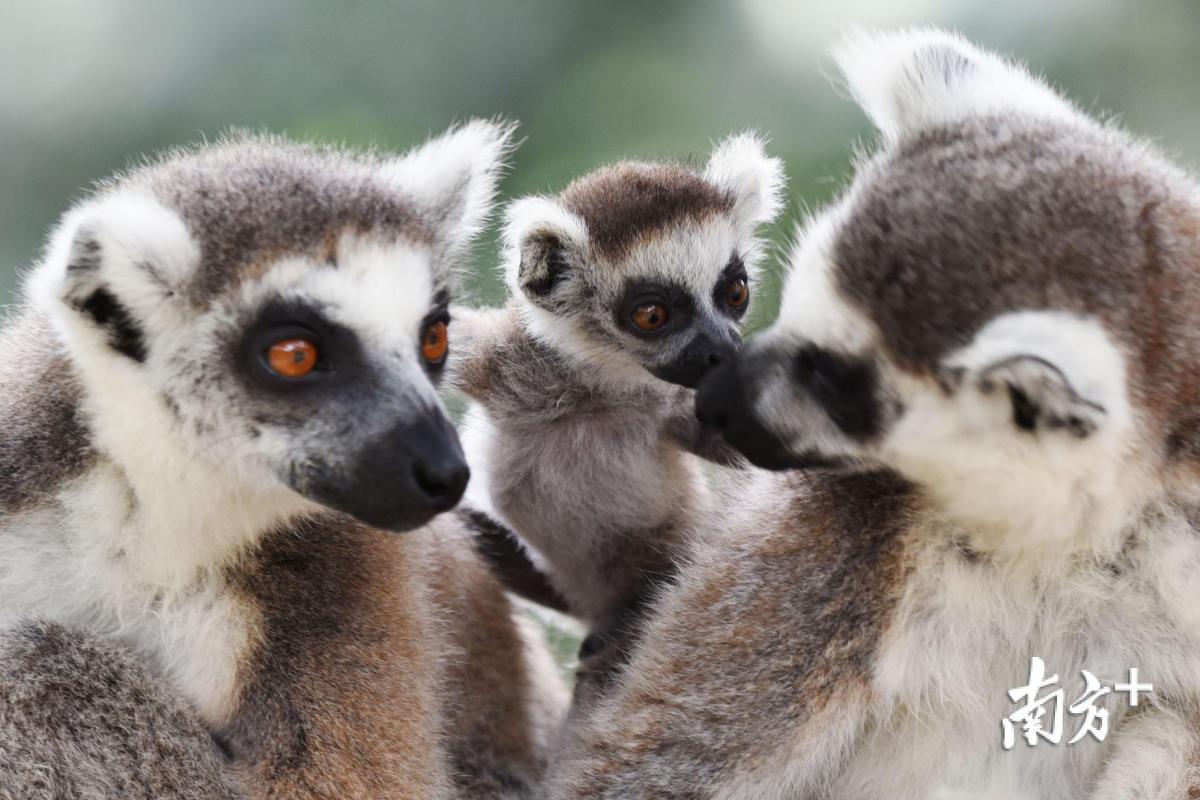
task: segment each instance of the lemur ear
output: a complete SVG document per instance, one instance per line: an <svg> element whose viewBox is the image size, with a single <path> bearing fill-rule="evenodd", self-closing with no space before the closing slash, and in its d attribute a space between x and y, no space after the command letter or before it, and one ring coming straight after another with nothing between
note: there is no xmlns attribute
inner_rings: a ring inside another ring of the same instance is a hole
<svg viewBox="0 0 1200 800"><path fill-rule="evenodd" d="M1089 438L1101 430L1113 430L1128 421L1124 363L1120 354L1097 323L1059 312L1019 312L995 319L978 334L972 344L947 360L939 377L947 391L977 391L992 408L1002 407L1016 430L1026 432L1062 432L1079 439Z"/></svg>
<svg viewBox="0 0 1200 800"><path fill-rule="evenodd" d="M935 28L899 31L851 33L835 47L833 55L853 100L862 108L887 141L894 141L909 133L974 116L1017 112L1057 119L1068 118L1078 121L1085 118L1066 100L1018 64L1008 62L995 54L976 48L960 36Z"/></svg>
<svg viewBox="0 0 1200 800"><path fill-rule="evenodd" d="M149 196L121 194L89 201L66 215L52 236L47 251L30 284L33 299L72 328L96 331L116 352L140 362L146 357L143 327L154 316L165 312L167 302L185 289L184 282L199 258L199 250L179 216Z"/></svg>
<svg viewBox="0 0 1200 800"><path fill-rule="evenodd" d="M780 159L767 156L765 149L765 139L757 133L746 132L727 137L714 150L705 169L705 177L714 184L729 191L734 198L734 214L741 224L748 228L773 221L781 210L786 180L783 165Z"/></svg>
<svg viewBox="0 0 1200 800"><path fill-rule="evenodd" d="M444 245L454 250L464 247L482 230L492 209L494 197L509 154L514 147L515 122L475 119L432 139L386 166L387 176L415 201Z"/></svg>
<svg viewBox="0 0 1200 800"><path fill-rule="evenodd" d="M507 210L504 234L506 255L506 280L511 291L522 293L534 303L544 303L564 281L570 271L580 263L587 240L586 224L552 198L534 196L523 198L512 203Z"/></svg>

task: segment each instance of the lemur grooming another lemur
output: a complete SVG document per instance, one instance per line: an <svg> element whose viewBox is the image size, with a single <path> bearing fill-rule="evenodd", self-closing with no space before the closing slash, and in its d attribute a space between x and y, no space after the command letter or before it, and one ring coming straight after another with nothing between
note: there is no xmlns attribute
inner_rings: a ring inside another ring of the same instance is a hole
<svg viewBox="0 0 1200 800"><path fill-rule="evenodd" d="M469 476L461 448L434 390L446 359L449 292L454 266L485 218L512 134L509 126L473 121L403 157L357 155L252 136L170 154L101 186L66 215L27 283L27 299L0 332L6 371L0 404L0 661L30 665L29 674L4 675L6 697L21 697L63 677L58 653L121 676L120 653L139 665L128 692L78 694L118 712L123 698L145 696L170 717L174 695L221 748L246 797L511 797L534 784L566 696L538 639L515 621L502 589L475 554L466 530L445 512L459 500ZM69 780L76 752L103 753L106 743L63 749L63 763L5 764L11 773ZM0 733L34 738L38 715L0 711ZM160 682L167 699L142 686L147 675ZM122 719L96 734L122 736ZM0 741L0 752L38 754ZM188 722L166 719L186 737Z"/></svg>
<svg viewBox="0 0 1200 800"><path fill-rule="evenodd" d="M693 523L706 506L706 486L694 453L719 459L718 438L706 435L692 415L693 390L705 373L734 354L762 249L756 230L778 214L784 180L780 162L765 155L760 138L746 133L723 141L700 170L673 163L619 162L579 178L557 197L528 197L512 203L506 216L504 264L512 302L502 310L455 310L460 344L452 357L451 380L476 401L462 426L474 476L468 499L479 507L465 514L488 534L503 536L488 511L516 531L569 609L594 629L585 645L581 683L600 682L620 661L644 607L659 585L672 577Z"/></svg>
<svg viewBox="0 0 1200 800"><path fill-rule="evenodd" d="M1025 71L947 34L925 31L851 38L837 56L851 91L883 135L878 153L862 162L846 194L811 221L793 254L779 320L701 385L697 413L759 466L800 471L754 476L733 503L719 547L702 547L653 615L618 682L573 733L547 782L550 798L876 798L985 797L1107 800L1192 797L1200 790L1200 307L1200 194L1195 181L1127 134L1091 119ZM1047 705L1025 729L1013 692L1035 681L1034 656L1057 681L1031 690L1061 707L1088 696L1105 725L1103 735L1079 735L1082 716L1066 716L1056 744L1036 736L1038 720L1054 736L1055 709ZM1131 667L1153 694L1095 693L1083 669L1109 687L1131 679ZM1009 750L1001 742L1005 719L1020 730Z"/></svg>

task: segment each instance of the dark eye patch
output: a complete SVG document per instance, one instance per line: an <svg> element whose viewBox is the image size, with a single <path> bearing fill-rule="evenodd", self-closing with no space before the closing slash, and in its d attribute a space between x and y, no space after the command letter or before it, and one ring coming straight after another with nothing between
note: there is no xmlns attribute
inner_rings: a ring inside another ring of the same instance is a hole
<svg viewBox="0 0 1200 800"><path fill-rule="evenodd" d="M847 357L813 345L807 345L798 352L793 361L793 375L797 382L847 436L859 440L871 438L879 432L881 412L877 389L878 379L875 366L867 360Z"/></svg>
<svg viewBox="0 0 1200 800"><path fill-rule="evenodd" d="M714 285L713 294L714 307L739 320L745 313L749 303L738 308L732 308L725 301L725 294L730 285L739 280L745 281L749 285L749 276L742 259L739 254L734 253Z"/></svg>
<svg viewBox="0 0 1200 800"><path fill-rule="evenodd" d="M436 290L429 311L421 322L417 334L417 342L422 341L425 333L430 326L440 322L449 326L452 318L449 311L450 293L446 287L442 287ZM444 369L447 360L443 357L440 361L432 363L423 358L419 359L428 374L435 377L440 375Z"/></svg>
<svg viewBox="0 0 1200 800"><path fill-rule="evenodd" d="M321 395L331 391L340 391L370 377L370 368L360 339L352 330L331 320L314 304L298 301L276 300L263 307L235 345L235 363L246 382L256 389L282 396ZM318 363L313 372L299 380L283 380L272 372L267 361L267 353L274 343L289 338L301 338L312 342L318 350Z"/></svg>
<svg viewBox="0 0 1200 800"><path fill-rule="evenodd" d="M648 281L636 280L627 282L621 298L616 307L616 320L618 327L641 338L654 338L687 329L691 324L696 312L695 300L686 289L676 284ZM648 333L639 329L632 322L632 316L637 309L647 304L658 304L667 309L668 321L663 327Z"/></svg>

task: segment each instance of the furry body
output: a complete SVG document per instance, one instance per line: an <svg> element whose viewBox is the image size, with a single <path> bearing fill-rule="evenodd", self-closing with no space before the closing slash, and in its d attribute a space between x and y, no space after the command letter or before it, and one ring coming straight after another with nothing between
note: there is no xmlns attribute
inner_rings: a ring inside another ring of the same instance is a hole
<svg viewBox="0 0 1200 800"><path fill-rule="evenodd" d="M731 499L748 511L717 548L701 551L663 602L623 681L576 736L549 783L549 797L865 798L869 797L1178 798L1199 790L1200 609L1200 512L1193 450L1200 307L1200 205L1191 180L1128 136L1090 120L1026 72L945 33L915 32L853 39L839 57L851 91L884 134L879 153L861 164L845 196L810 222L794 252L779 321L700 387L696 411L758 466L807 471L751 475ZM1135 708L1125 695L1107 694L1108 736L1067 743L1080 719L1066 714L1063 741L1003 749L1001 721L1018 709L1008 692L1026 685L1036 655L1072 704L1081 695L1085 668L1109 686L1126 680L1132 666L1155 690Z"/></svg>
<svg viewBox="0 0 1200 800"><path fill-rule="evenodd" d="M486 211L509 129L475 122L403 158L386 161L266 140L242 139L169 157L106 185L67 216L29 282L30 301L0 332L0 352L14 366L0 391L5 420L0 450L0 629L43 620L119 646L223 744L245 795L258 798L511 796L534 782L563 693L536 642L522 633L499 586L477 560L461 526L433 515L455 501L466 478L457 444L432 391L438 365L420 361L420 336L443 315L450 269ZM308 380L288 380L269 372L263 351L272 340L317 340L323 366ZM364 518L406 533L381 531L354 518ZM137 669L128 676L135 688L146 680Z"/></svg>
<svg viewBox="0 0 1200 800"><path fill-rule="evenodd" d="M723 295L734 281L748 282L759 260L758 224L775 217L781 180L778 163L763 154L759 141L744 135L723 143L702 172L668 164L620 163L581 177L557 198L526 198L510 208L506 258L512 298L508 309L456 311L465 339L452 364L453 381L477 402L467 414L463 436L475 460L471 500L512 526L573 614L585 620L596 633L585 646L584 670L601 673L622 661L646 607L660 587L672 579L693 527L707 506L707 489L697 454L712 459L729 458L691 417L692 387L705 371L733 352L746 302L731 308ZM668 317L667 326L646 335L629 323L628 312L654 302Z"/></svg>
<svg viewBox="0 0 1200 800"><path fill-rule="evenodd" d="M128 653L106 642L54 625L29 625L6 631L0 639L0 797L6 800L64 800L68 798L127 798L141 800L169 797L185 800L235 800L242 796L219 747L191 710Z"/></svg>

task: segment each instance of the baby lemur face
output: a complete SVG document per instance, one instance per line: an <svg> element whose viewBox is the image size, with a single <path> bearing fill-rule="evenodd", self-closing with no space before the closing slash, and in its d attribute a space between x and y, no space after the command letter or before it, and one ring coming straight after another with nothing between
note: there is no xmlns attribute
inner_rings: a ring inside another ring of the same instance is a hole
<svg viewBox="0 0 1200 800"><path fill-rule="evenodd" d="M1196 444L1197 315L1200 310L1195 190L1179 173L1118 132L1091 121L1026 73L951 36L929 32L858 39L839 58L853 93L884 134L882 152L863 166L843 199L812 221L793 255L779 321L702 386L697 411L757 463L772 468L863 462L889 465L925 487L957 518L1046 541L1112 522L1096 517L1143 488L1145 475L1192 458Z"/></svg>
<svg viewBox="0 0 1200 800"><path fill-rule="evenodd" d="M111 431L112 420L129 419L154 441L145 458L173 446L260 491L293 493L387 529L407 530L457 503L469 476L457 439L434 393L446 354L451 269L488 210L510 128L476 121L401 158L357 156L269 139L240 138L166 158L120 179L67 215L35 280L36 299L52 316L82 377L97 424L98 447L125 447L130 431Z"/></svg>
<svg viewBox="0 0 1200 800"><path fill-rule="evenodd" d="M731 356L740 343L739 326L749 306L752 280L762 253L755 229L777 215L783 182L781 163L766 156L760 140L748 134L729 138L717 147L703 171L666 163L621 162L577 179L557 198L532 197L515 202L508 213L506 257L509 283L535 333L551 346L600 367L599 372L640 382L650 377L694 388L709 369Z"/></svg>

